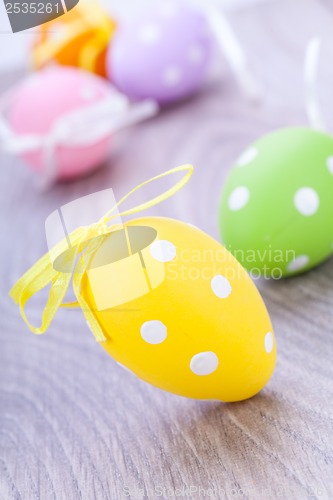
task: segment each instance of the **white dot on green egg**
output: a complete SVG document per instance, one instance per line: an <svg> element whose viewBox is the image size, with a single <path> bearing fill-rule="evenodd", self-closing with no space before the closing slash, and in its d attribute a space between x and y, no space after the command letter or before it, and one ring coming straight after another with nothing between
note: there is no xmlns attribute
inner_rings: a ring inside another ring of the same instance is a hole
<svg viewBox="0 0 333 500"><path fill-rule="evenodd" d="M240 186L235 189L232 192L229 197L228 202L229 209L233 211L237 211L240 210L246 206L250 198L250 192L248 188L244 186Z"/></svg>
<svg viewBox="0 0 333 500"><path fill-rule="evenodd" d="M167 337L167 327L161 321L157 320L152 320L146 322L141 326L140 333L142 337L147 343L155 345L163 342Z"/></svg>
<svg viewBox="0 0 333 500"><path fill-rule="evenodd" d="M311 216L315 214L318 210L320 203L320 199L318 194L313 188L309 187L302 187L295 193L294 200L294 204L296 208L302 215L307 216Z"/></svg>
<svg viewBox="0 0 333 500"><path fill-rule="evenodd" d="M158 41L160 37L160 31L159 27L154 24L149 24L142 27L141 27L138 33L139 40L145 44L152 44Z"/></svg>
<svg viewBox="0 0 333 500"><path fill-rule="evenodd" d="M329 171L333 176L333 156L332 156L327 159L327 166Z"/></svg>
<svg viewBox="0 0 333 500"><path fill-rule="evenodd" d="M217 275L212 278L211 283L211 287L214 294L219 298L223 299L228 298L232 291L232 287L228 279L221 275Z"/></svg>
<svg viewBox="0 0 333 500"><path fill-rule="evenodd" d="M264 345L265 343L265 349L268 354L272 352L274 347L274 337L272 332L268 332L265 336Z"/></svg>
<svg viewBox="0 0 333 500"><path fill-rule="evenodd" d="M162 76L162 80L165 85L169 87L174 87L178 85L181 81L182 77L182 73L181 69L177 66L168 66L163 72Z"/></svg>
<svg viewBox="0 0 333 500"><path fill-rule="evenodd" d="M248 149L238 158L237 162L237 166L243 167L253 162L256 157L257 157L258 153L258 152L257 148L253 147L252 147Z"/></svg>
<svg viewBox="0 0 333 500"><path fill-rule="evenodd" d="M177 253L176 248L174 244L167 240L158 240L153 243L150 247L150 253L154 259L160 262L170 262L175 258Z"/></svg>
<svg viewBox="0 0 333 500"><path fill-rule="evenodd" d="M292 261L288 263L287 267L287 271L290 272L295 272L299 271L304 268L309 264L310 260L310 258L306 255L302 255L295 257Z"/></svg>
<svg viewBox="0 0 333 500"><path fill-rule="evenodd" d="M202 352L197 354L192 357L190 364L190 368L193 373L200 376L204 376L212 374L217 368L219 363L218 356L213 352L210 351L206 352Z"/></svg>

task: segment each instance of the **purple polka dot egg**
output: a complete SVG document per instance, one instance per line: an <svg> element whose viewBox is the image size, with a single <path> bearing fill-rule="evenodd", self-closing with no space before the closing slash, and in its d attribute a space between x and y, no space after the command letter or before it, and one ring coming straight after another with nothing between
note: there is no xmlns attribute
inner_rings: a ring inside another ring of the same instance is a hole
<svg viewBox="0 0 333 500"><path fill-rule="evenodd" d="M152 99L161 104L167 104L190 96L198 91L202 86L206 78L211 59L213 40L205 16L193 7L182 1L161 1L150 5L149 9L144 9L127 23L121 25L109 48L107 63L109 77L119 90L133 99Z"/></svg>

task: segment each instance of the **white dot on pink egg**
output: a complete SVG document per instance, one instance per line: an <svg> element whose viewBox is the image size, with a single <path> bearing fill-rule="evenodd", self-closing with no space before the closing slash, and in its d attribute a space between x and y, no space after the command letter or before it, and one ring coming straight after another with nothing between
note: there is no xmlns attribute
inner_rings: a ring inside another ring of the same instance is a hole
<svg viewBox="0 0 333 500"><path fill-rule="evenodd" d="M93 101L96 96L95 91L92 87L88 86L85 86L80 89L80 95L84 100L89 101Z"/></svg>

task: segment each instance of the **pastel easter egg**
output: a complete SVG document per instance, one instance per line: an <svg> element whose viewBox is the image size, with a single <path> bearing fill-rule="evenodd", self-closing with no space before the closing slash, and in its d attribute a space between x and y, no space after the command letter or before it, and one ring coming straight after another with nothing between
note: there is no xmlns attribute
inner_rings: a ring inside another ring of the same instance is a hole
<svg viewBox="0 0 333 500"><path fill-rule="evenodd" d="M333 214L333 137L310 129L292 128L277 131L264 137L251 146L241 155L227 180L223 190L220 208L220 224L222 240L226 246L247 269L258 275L277 278L296 274L306 271L327 259L332 254L333 232L332 220Z"/></svg>
<svg viewBox="0 0 333 500"><path fill-rule="evenodd" d="M111 39L116 28L116 24L102 8L95 2L82 1L73 9L60 19L56 19L41 25L34 41L31 56L34 69L41 69L47 65L56 63L68 66L74 66L97 74L106 77L106 52Z"/></svg>
<svg viewBox="0 0 333 500"><path fill-rule="evenodd" d="M133 99L151 98L161 103L168 103L191 95L200 89L206 77L211 57L212 37L209 32L208 25L203 15L187 4L182 2L156 2L147 9L142 9L138 15L128 23L120 26L112 42L108 55L108 72L114 84L123 92Z"/></svg>
<svg viewBox="0 0 333 500"><path fill-rule="evenodd" d="M273 372L276 360L276 347L274 334L268 313L258 291L247 273L226 249L202 231L182 222L165 218L146 217L127 222L122 230L113 231L94 256L91 267L81 283L81 294L92 310L107 339L101 344L116 361L129 369L142 379L166 391L190 398L219 400L228 402L243 400L257 394L267 383Z"/></svg>
<svg viewBox="0 0 333 500"><path fill-rule="evenodd" d="M110 89L108 83L100 77L75 68L56 66L41 71L28 77L18 88L15 92L8 113L8 122L13 131L19 136L32 135L36 134L47 139L58 123L72 113L96 104L101 103L110 96ZM65 179L72 178L86 173L100 166L107 159L109 143L109 136L86 145L60 145L55 148L54 156L58 178ZM23 153L23 159L35 170L42 173L46 168L44 152L42 148ZM71 130L67 135L71 136ZM90 124L86 123L88 129Z"/></svg>

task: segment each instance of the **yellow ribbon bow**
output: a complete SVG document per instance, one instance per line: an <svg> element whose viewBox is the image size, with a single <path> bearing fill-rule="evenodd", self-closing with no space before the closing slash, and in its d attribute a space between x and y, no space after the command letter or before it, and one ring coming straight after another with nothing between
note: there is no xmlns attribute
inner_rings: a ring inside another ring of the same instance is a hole
<svg viewBox="0 0 333 500"><path fill-rule="evenodd" d="M28 270L14 286L10 292L10 296L20 308L21 316L31 331L36 334L42 334L47 331L56 313L60 307L81 307L97 341L101 342L106 340L102 329L92 310L81 294L81 282L92 258L110 233L121 226L121 224L108 225L116 216L120 217L134 214L152 207L171 197L183 187L189 180L193 173L193 165L184 165L165 172L146 181L137 186L126 195L95 224L78 228L70 234L61 242L40 259L33 267ZM149 183L175 173L186 171L185 175L173 186L163 193L150 200L119 214L113 212L134 193ZM51 283L48 299L42 315L42 323L39 328L32 325L27 318L25 311L26 304L30 298ZM64 272L55 269L53 262L50 256L51 252L59 255L63 254L67 264L73 266L72 273ZM69 303L63 303L66 294L71 281L73 275L73 287L77 302ZM73 252L68 252L68 241L69 241Z"/></svg>

